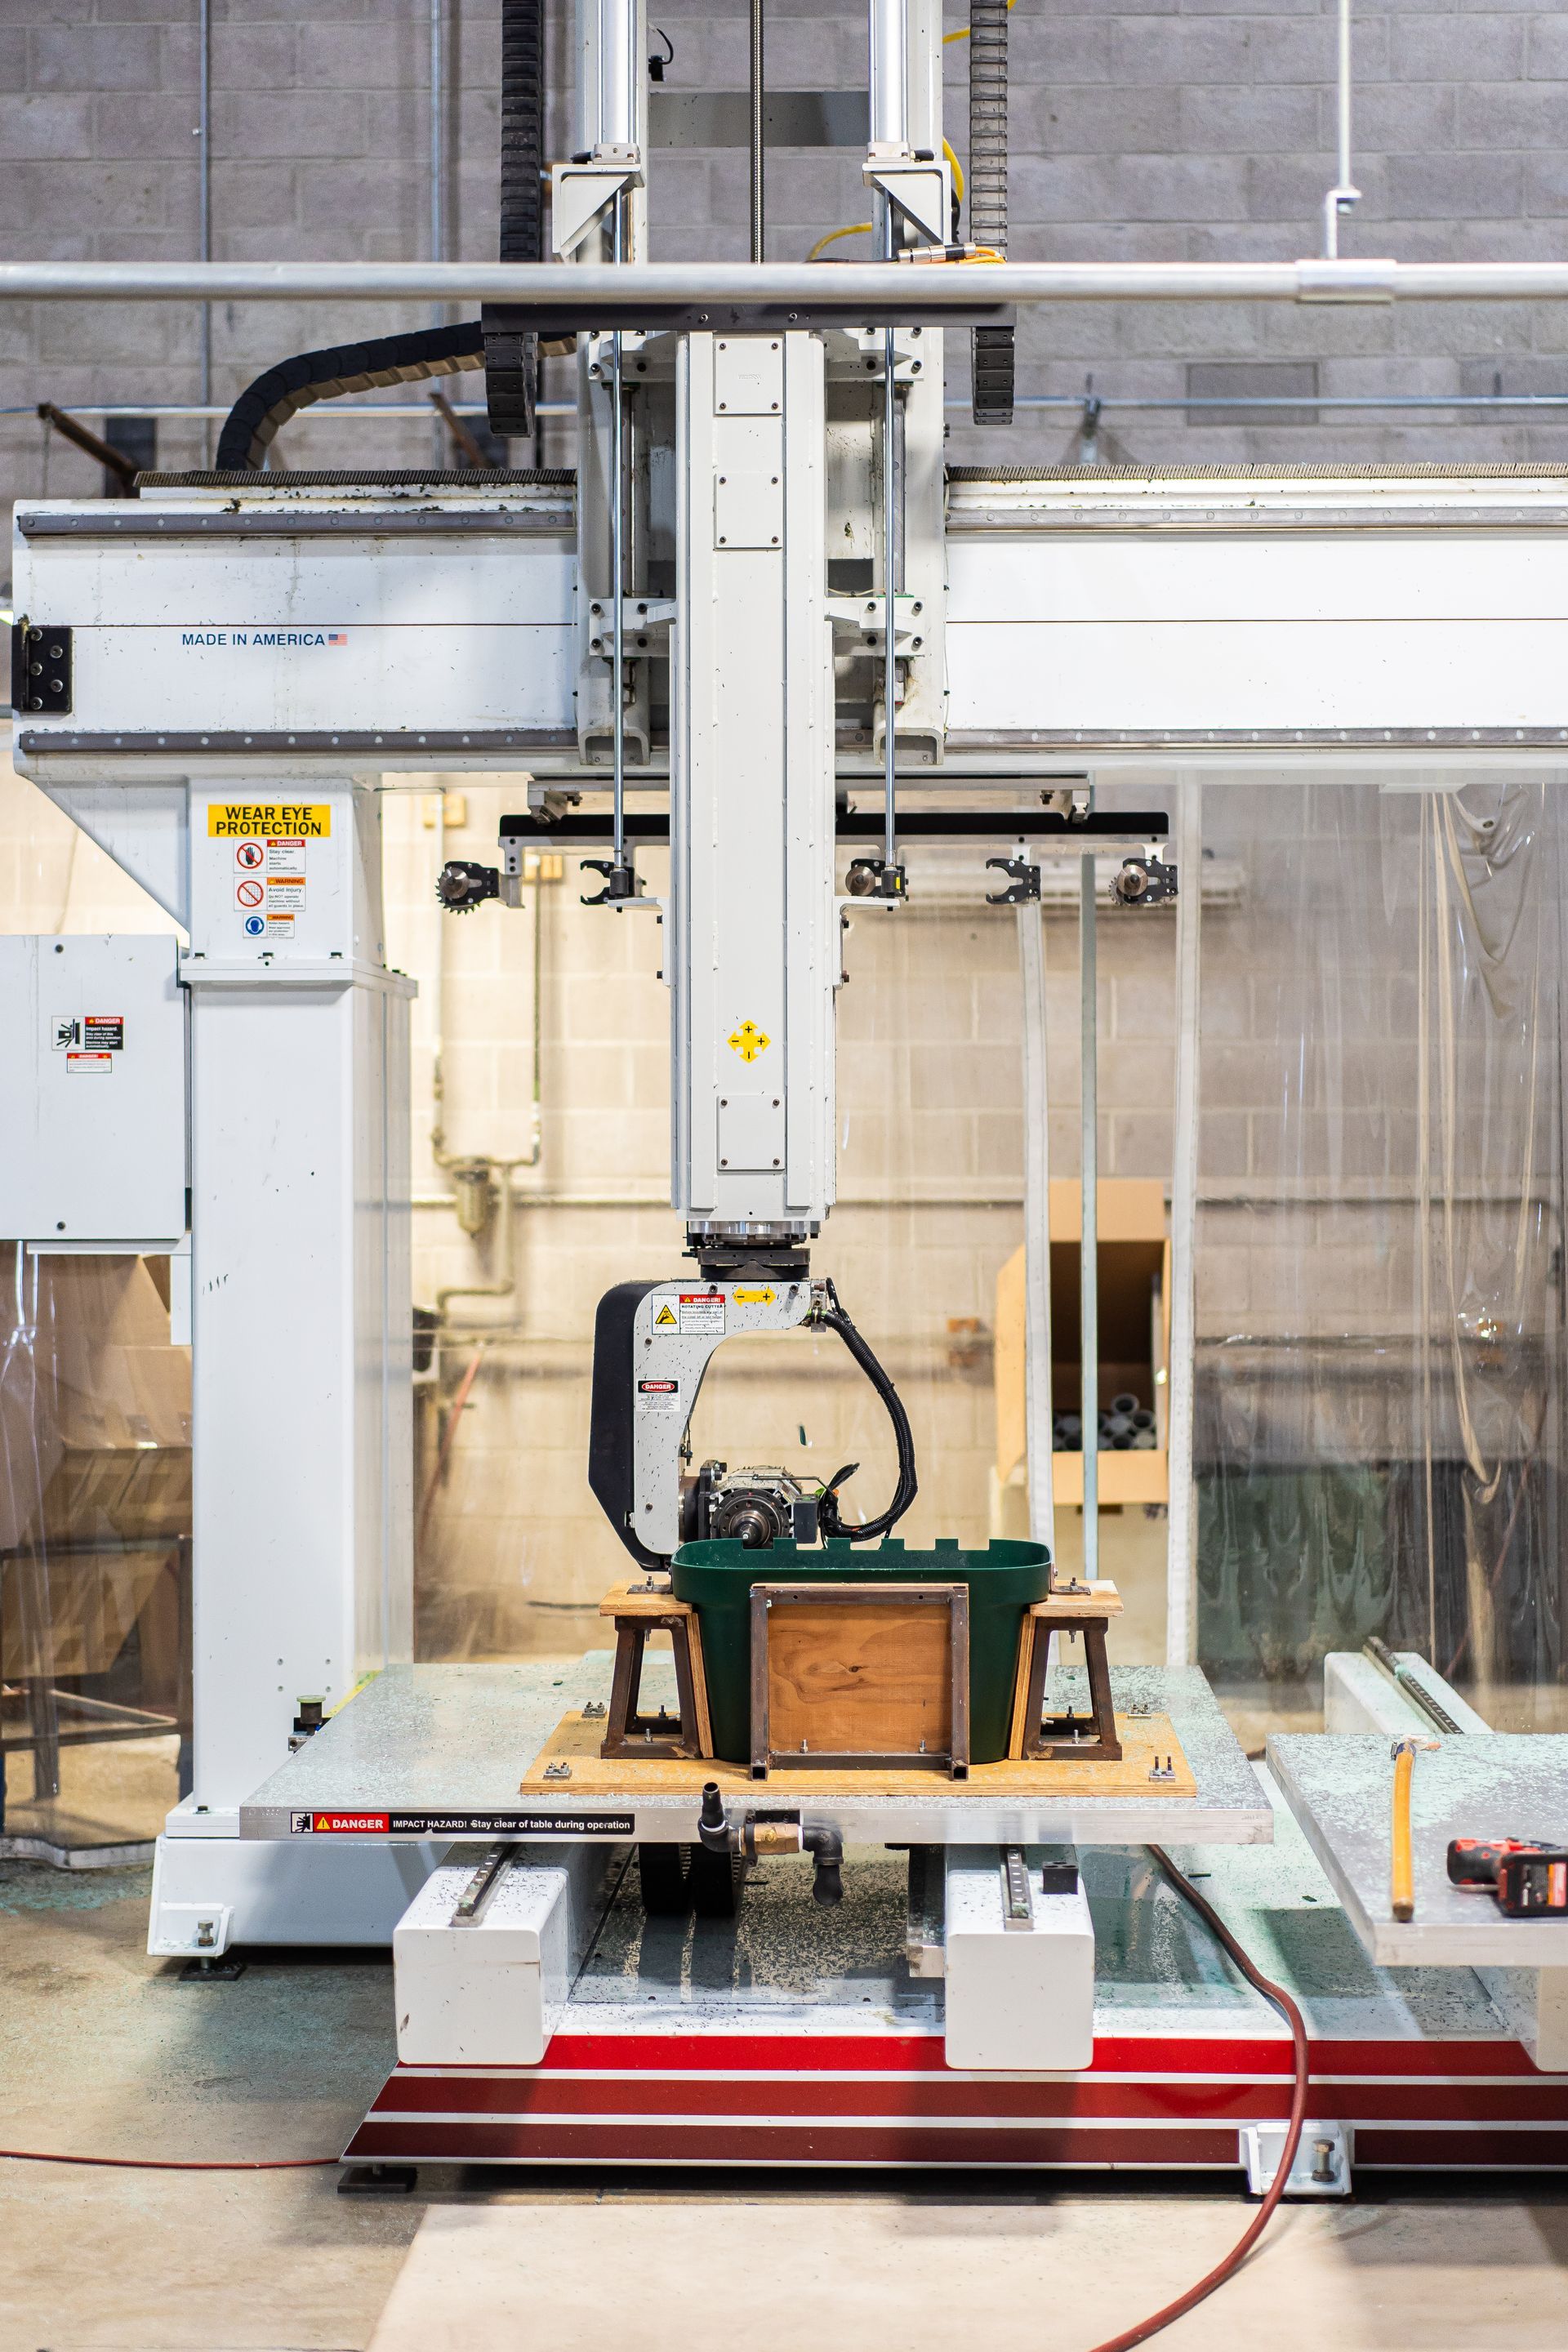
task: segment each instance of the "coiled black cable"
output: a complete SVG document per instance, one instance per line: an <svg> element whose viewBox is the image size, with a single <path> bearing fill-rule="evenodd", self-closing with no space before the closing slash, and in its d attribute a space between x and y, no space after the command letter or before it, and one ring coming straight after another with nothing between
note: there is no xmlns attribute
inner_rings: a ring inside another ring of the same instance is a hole
<svg viewBox="0 0 1568 2352"><path fill-rule="evenodd" d="M918 1491L913 1440L909 1418L894 1385L857 1326L843 1308L830 1279L823 1286L829 1305L816 1311L815 1321L837 1332L881 1399L893 1428L898 1454L898 1482L892 1500L885 1512L869 1520L853 1525L844 1523L839 1511L836 1489L839 1481L849 1474L848 1469L839 1471L825 1489L818 1505L819 1530L824 1537L843 1537L854 1542L870 1541L889 1532L910 1507Z"/></svg>

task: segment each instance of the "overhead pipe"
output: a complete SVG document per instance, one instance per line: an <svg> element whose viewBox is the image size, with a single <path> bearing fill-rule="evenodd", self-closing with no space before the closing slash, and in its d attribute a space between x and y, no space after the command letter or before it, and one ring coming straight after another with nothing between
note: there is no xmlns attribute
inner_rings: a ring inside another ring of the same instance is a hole
<svg viewBox="0 0 1568 2352"><path fill-rule="evenodd" d="M907 286L909 307L923 314L1085 301L1229 301L1557 300L1568 299L1568 262L1410 263L1377 258L1256 263L1005 263L926 268L906 279L903 264L628 264L593 279L592 301L608 317L653 303L766 304L847 313L889 307L894 287ZM70 300L499 302L548 311L584 299L584 279L552 264L385 262L320 263L22 261L0 264L0 300Z"/></svg>

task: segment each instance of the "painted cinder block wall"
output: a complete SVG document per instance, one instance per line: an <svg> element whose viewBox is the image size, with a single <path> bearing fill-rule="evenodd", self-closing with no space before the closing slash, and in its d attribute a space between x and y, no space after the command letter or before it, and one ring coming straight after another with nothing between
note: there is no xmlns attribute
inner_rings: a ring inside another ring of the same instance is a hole
<svg viewBox="0 0 1568 2352"><path fill-rule="evenodd" d="M1011 16L1011 249L1021 257L1247 259L1316 253L1333 142L1334 9L1324 0L1144 0L1134 7L1019 0ZM1552 413L1314 415L1310 396L1560 392L1565 306L1440 305L1340 310L1183 305L1060 310L1027 320L1021 333L1021 387L1079 396L1089 376L1109 403L1100 450L1153 463L1276 457L1552 459L1568 449L1568 426ZM428 6L420 0L214 0L211 156L215 254L247 258L417 257L429 251ZM1363 12L1355 28L1355 172L1364 200L1342 234L1345 252L1428 258L1561 258L1568 228L1568 14L1500 5L1393 5ZM0 14L0 233L16 257L182 258L197 250L197 0L8 0ZM44 460L35 403L192 401L198 393L198 318L163 306L36 306L0 319L0 471L6 496L40 489ZM496 0L448 0L447 252L488 258L496 239L498 14ZM659 152L653 160L655 249L668 257L739 257L746 234L744 158L738 152ZM401 321L395 313L268 305L214 311L214 394L224 399L271 359ZM770 0L768 73L778 89L864 86L864 14L811 0ZM769 164L770 255L799 257L826 229L866 217L855 156L781 152ZM746 80L744 10L669 0L650 11L675 46L670 88L741 89ZM1247 389L1300 397L1305 421L1189 424L1186 412L1123 413L1117 396L1171 400ZM974 435L954 413L953 456L1031 462L1077 451L1074 416L1051 413L1008 434ZM570 141L566 12L556 9L551 35L553 152ZM289 463L332 462L358 447L352 427L291 427ZM427 457L434 437L426 425L370 428L386 462ZM966 151L965 42L946 47L951 139ZM57 442L49 459L50 488L95 489L97 469ZM200 457L195 434L169 427L161 445L172 463ZM1192 362L1233 371L1188 382Z"/></svg>

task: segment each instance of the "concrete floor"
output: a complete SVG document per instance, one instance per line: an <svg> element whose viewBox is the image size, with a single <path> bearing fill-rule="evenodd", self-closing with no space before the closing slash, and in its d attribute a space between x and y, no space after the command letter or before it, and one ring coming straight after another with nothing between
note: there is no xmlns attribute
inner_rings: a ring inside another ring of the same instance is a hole
<svg viewBox="0 0 1568 2352"><path fill-rule="evenodd" d="M959 2336L1002 2352L1082 2352L1189 2283L1239 2234L1247 2211L1232 2185L1184 2180L1149 2195L1147 2182L784 2177L774 2183L655 2176L426 2175L416 2201L340 2199L336 2168L267 2174L160 2174L0 2163L0 2352L586 2352L628 2338L643 2352L699 2352L744 2337L748 2352L853 2344L857 2352L949 2352ZM257 1957L238 1982L194 1987L142 1953L148 1872L72 1874L0 1864L0 2145L103 2154L246 2158L334 2153L382 2080L392 2053L390 1969L379 1956ZM1284 2352L1554 2352L1568 2337L1568 2192L1459 2198L1441 2180L1334 2207L1292 2208L1223 2297L1160 2339L1179 2352L1222 2341Z"/></svg>
<svg viewBox="0 0 1568 2352"><path fill-rule="evenodd" d="M68 1874L15 1862L0 1865L0 2145L83 2153L216 2158L335 2154L388 2070L392 2025L390 1963L379 1956L259 1957L234 1984L183 1985L176 1965L149 1960L143 1951L150 1871ZM272 2347L360 2347L367 2341L421 2215L409 2206L339 2199L336 2169L259 2174L169 2174L0 2163L0 2352L272 2352Z"/></svg>

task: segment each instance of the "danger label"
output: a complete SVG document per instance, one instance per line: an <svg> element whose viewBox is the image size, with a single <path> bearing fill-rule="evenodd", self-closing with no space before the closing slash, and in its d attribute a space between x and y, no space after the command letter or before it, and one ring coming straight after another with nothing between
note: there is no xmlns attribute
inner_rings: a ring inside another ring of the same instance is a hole
<svg viewBox="0 0 1568 2352"><path fill-rule="evenodd" d="M677 1381L645 1380L637 1381L636 1403L637 1413L672 1413L680 1411L680 1383Z"/></svg>
<svg viewBox="0 0 1568 2352"><path fill-rule="evenodd" d="M348 1834L457 1838L500 1835L518 1837L605 1836L628 1838L636 1832L633 1814L506 1811L429 1812L329 1812L300 1810L289 1813L290 1834Z"/></svg>
<svg viewBox="0 0 1568 2352"><path fill-rule="evenodd" d="M212 803L207 807L207 827L209 838L309 840L330 837L331 828L331 804Z"/></svg>
<svg viewBox="0 0 1568 2352"><path fill-rule="evenodd" d="M49 1034L52 1051L71 1054L79 1048L101 1055L124 1050L124 1020L122 1015L96 1015L84 1013L49 1016Z"/></svg>
<svg viewBox="0 0 1568 2352"><path fill-rule="evenodd" d="M679 1294L678 1304L679 1330L683 1334L710 1334L722 1336L725 1329L725 1297L722 1292Z"/></svg>
<svg viewBox="0 0 1568 2352"><path fill-rule="evenodd" d="M109 1053L74 1051L67 1054L67 1075L110 1075L113 1067L112 1055Z"/></svg>

